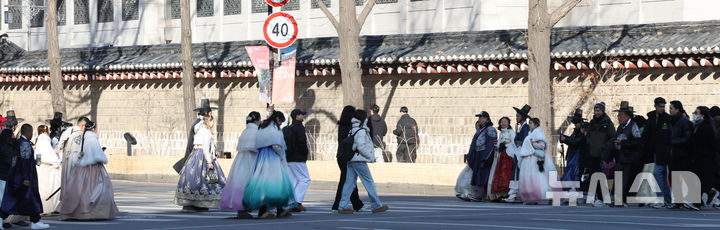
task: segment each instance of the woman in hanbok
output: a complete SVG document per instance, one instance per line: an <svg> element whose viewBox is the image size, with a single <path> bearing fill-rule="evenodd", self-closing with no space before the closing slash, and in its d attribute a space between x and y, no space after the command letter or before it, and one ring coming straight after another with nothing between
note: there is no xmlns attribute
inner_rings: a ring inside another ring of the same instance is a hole
<svg viewBox="0 0 720 230"><path fill-rule="evenodd" d="M216 159L215 152L215 145L213 139L213 134L211 130L214 126L214 118L211 116L204 116L201 121L195 125L194 146L194 150L186 162L185 166L181 169L180 176L174 202L177 205L185 207L194 207L196 210L188 210L184 209L184 211L206 211L210 208L217 208L220 203L222 190L226 182L225 176Z"/></svg>
<svg viewBox="0 0 720 230"><path fill-rule="evenodd" d="M109 162L99 142L98 137L95 131L95 125L92 121L87 121L82 136L81 149L73 163L74 164L67 180L67 186L61 187L65 192L61 198L61 202L58 210L60 213L60 220L102 220L113 219L118 212L116 204L114 200L113 186L104 165Z"/></svg>
<svg viewBox="0 0 720 230"><path fill-rule="evenodd" d="M256 142L256 136L261 120L260 113L253 111L246 118L246 128L239 137L237 145L237 155L234 161L225 186L222 190L220 210L237 210L237 219L250 219L252 217L242 204L244 192L248 181L252 175L255 168L255 163L257 156L258 150L255 146Z"/></svg>
<svg viewBox="0 0 720 230"><path fill-rule="evenodd" d="M37 168L39 189L39 193L42 199L43 209L43 214L51 214L55 212L60 200L59 190L61 185L61 174L60 159L54 150L51 139L49 136L49 131L45 125L40 125L37 130L39 135L37 137L35 145L35 159L38 159L40 164Z"/></svg>
<svg viewBox="0 0 720 230"><path fill-rule="evenodd" d="M507 117L502 117L499 122L500 126L499 128L500 133L496 147L495 155L491 171L492 172L489 178L488 195L488 200L497 200L506 197L509 191L509 184L512 176L513 158L508 152L514 151L514 144L511 144L514 139L516 134L510 124L510 119Z"/></svg>
<svg viewBox="0 0 720 230"><path fill-rule="evenodd" d="M288 169L285 152L287 148L284 139L280 126L285 120L283 113L278 111L274 111L269 118L262 123L256 135L256 146L258 153L253 174L248 182L243 195L243 205L246 211L255 210L259 210L258 217L262 219L291 216L289 209L296 206L293 187L288 175ZM273 209L277 209L277 215L273 213Z"/></svg>
<svg viewBox="0 0 720 230"><path fill-rule="evenodd" d="M552 191L549 182L549 172L556 171L554 164L548 153L548 142L543 131L539 126L540 122L538 118L531 118L528 124L530 131L529 135L524 139L522 147L515 152L518 154L520 167L519 184L519 196L523 203L528 204L536 204L541 201L548 199L547 192ZM543 160L543 166L539 167L538 162ZM541 153L544 159L540 159Z"/></svg>
<svg viewBox="0 0 720 230"><path fill-rule="evenodd" d="M472 168L468 165L460 172L460 173L456 181L455 191L456 197L460 199L465 201L469 201L473 200L476 194L481 194L479 187L471 185L472 178L473 172ZM476 133L480 129L479 121L475 122L474 126ZM465 164L467 161L465 158Z"/></svg>

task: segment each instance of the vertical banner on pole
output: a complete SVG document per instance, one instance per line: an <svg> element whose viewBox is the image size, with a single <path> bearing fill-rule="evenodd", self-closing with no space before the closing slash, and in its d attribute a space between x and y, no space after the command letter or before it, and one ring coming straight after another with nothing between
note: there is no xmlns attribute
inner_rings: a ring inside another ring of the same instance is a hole
<svg viewBox="0 0 720 230"><path fill-rule="evenodd" d="M274 90L272 90L272 104L289 104L294 103L295 70L296 67L296 47L292 46L280 50L280 55L281 65L273 70L273 78L272 85L274 86Z"/></svg>
<svg viewBox="0 0 720 230"><path fill-rule="evenodd" d="M256 72L255 76L258 80L258 86L260 91L259 96L260 101L268 103L272 103L272 86L273 88L272 76L270 76L270 67L269 48L266 46L245 46L246 50L255 68ZM294 63L293 66L294 69Z"/></svg>

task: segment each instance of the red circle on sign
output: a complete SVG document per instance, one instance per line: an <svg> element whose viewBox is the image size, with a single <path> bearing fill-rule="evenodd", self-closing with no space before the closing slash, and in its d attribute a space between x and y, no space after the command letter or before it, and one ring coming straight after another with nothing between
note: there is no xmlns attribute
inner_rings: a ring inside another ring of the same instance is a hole
<svg viewBox="0 0 720 230"><path fill-rule="evenodd" d="M285 48L289 46L294 43L297 37L298 33L298 26L296 20L289 14L281 12L276 12L278 13L274 13L267 18L264 24L263 28L263 32L265 40L268 44L276 48ZM289 40L285 42L281 43L276 42L271 40L267 32L267 29L269 25L270 21L277 17L284 17L288 19L292 24L294 28L293 34Z"/></svg>
<svg viewBox="0 0 720 230"><path fill-rule="evenodd" d="M280 7L288 3L290 1L288 0L284 0L280 2L274 2L271 0L266 0L266 3L274 7Z"/></svg>

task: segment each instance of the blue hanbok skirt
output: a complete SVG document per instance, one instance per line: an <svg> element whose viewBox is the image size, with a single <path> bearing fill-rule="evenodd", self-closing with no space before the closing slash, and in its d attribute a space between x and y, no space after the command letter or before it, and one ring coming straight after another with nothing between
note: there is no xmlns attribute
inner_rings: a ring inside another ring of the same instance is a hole
<svg viewBox="0 0 720 230"><path fill-rule="evenodd" d="M564 173L562 177L561 176L561 181L580 181L581 174L579 167L579 153L576 153L568 162L564 170Z"/></svg>
<svg viewBox="0 0 720 230"><path fill-rule="evenodd" d="M252 176L249 180L245 189L243 199L243 205L246 210L257 210L264 205L270 208L281 208L294 207L296 204L294 198L294 193L293 186L288 175L288 168L287 163L280 158L271 147L266 147L259 150L256 160L255 168Z"/></svg>
<svg viewBox="0 0 720 230"><path fill-rule="evenodd" d="M216 161L212 163L215 171L216 169L218 176L218 182L213 184L207 184L207 178L208 168L206 159L201 148L195 148L181 171L174 203L181 206L192 206L200 208L217 208L220 202L222 190L226 182L226 178L219 164Z"/></svg>

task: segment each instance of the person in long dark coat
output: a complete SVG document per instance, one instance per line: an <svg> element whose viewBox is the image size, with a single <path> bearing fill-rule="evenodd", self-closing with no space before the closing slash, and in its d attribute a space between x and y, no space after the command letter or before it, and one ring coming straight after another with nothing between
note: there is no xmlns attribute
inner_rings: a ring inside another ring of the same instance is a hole
<svg viewBox="0 0 720 230"><path fill-rule="evenodd" d="M672 135L671 142L672 146L671 153L671 158L670 171L691 171L692 167L691 154L693 154L691 150L691 138L693 130L693 124L688 118L687 114L683 107L682 103L679 101L671 101L670 109L672 129ZM691 203L686 202L682 207L693 210L700 210L697 206ZM675 194L676 197L686 197L683 195L679 194ZM672 186L682 186L682 184L672 184Z"/></svg>
<svg viewBox="0 0 720 230"><path fill-rule="evenodd" d="M714 127L709 108L704 106L699 106L693 114L695 125L691 140L692 149L693 153L691 157L692 167L692 171L699 177L701 184L701 189L703 206L708 206L718 194L711 189L715 184L715 173L717 169L715 164L716 156L716 139L717 131Z"/></svg>
<svg viewBox="0 0 720 230"><path fill-rule="evenodd" d="M338 148L337 152L340 153L340 142L348 136L352 128L351 120L355 111L355 107L349 105L344 107L338 122ZM341 172L335 199L331 209L337 211L342 194L343 187L345 183L347 172L347 162L338 159L337 162ZM351 202L354 210L357 211L361 209L364 205L362 201L359 199L357 186L353 191L350 197Z"/></svg>
<svg viewBox="0 0 720 230"><path fill-rule="evenodd" d="M476 132L472 140L469 151L467 155L467 163L473 171L471 182L472 186L480 187L479 191L484 194L476 194L475 200L483 200L487 194L485 189L488 184L488 179L494 157L494 146L497 139L497 132L492 123L490 116L487 112L484 111L477 115L480 127Z"/></svg>
<svg viewBox="0 0 720 230"><path fill-rule="evenodd" d="M21 138L18 140L20 153L16 158L15 164L10 168L0 209L0 222L12 215L21 215L30 217L31 225L31 229L44 229L49 228L49 224L45 224L40 221L40 215L43 211L42 203L39 192L38 181L36 167L37 162L34 157L34 152L32 144L29 140L32 138L33 131L32 126L28 124L24 124L21 128Z"/></svg>
<svg viewBox="0 0 720 230"><path fill-rule="evenodd" d="M409 115L407 107L401 107L400 112L402 117L399 119L395 130L393 130L393 134L397 136L397 141L396 162L403 163L416 163L417 155L417 149L420 141L418 136L419 130L416 120Z"/></svg>
<svg viewBox="0 0 720 230"><path fill-rule="evenodd" d="M185 165L187 160L190 156L194 149L194 140L195 132L194 128L197 124L201 122L203 117L212 116L212 110L216 110L216 107L210 107L209 99L201 99L201 106L193 111L198 112L198 116L196 120L192 124L189 128L189 134L188 134L186 150L184 157L178 161L173 165L173 168L179 175ZM206 208L187 206L183 206L183 210L190 211L206 211Z"/></svg>

